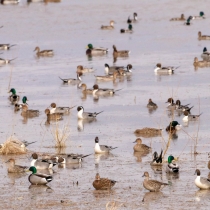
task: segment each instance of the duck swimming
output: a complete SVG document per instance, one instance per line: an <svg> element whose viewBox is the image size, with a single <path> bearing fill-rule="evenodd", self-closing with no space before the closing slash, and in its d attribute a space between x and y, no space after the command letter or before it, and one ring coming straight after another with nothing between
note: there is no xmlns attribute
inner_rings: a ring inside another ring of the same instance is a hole
<svg viewBox="0 0 210 210"><path fill-rule="evenodd" d="M113 54L114 57L119 57L117 56L121 57L125 57L129 55L130 51L128 50L124 50L118 51L115 45L113 45L113 51L114 49Z"/></svg>
<svg viewBox="0 0 210 210"><path fill-rule="evenodd" d="M142 140L139 138L137 138L136 141L132 142L137 144L133 147L135 153L136 152L147 152L151 151L151 147L148 146L144 144L142 144Z"/></svg>
<svg viewBox="0 0 210 210"><path fill-rule="evenodd" d="M102 55L108 53L108 48L98 47L94 48L92 44L88 44L87 47L88 49L86 51L86 55Z"/></svg>
<svg viewBox="0 0 210 210"><path fill-rule="evenodd" d="M181 14L181 17L177 18L171 18L170 21L184 21L185 19L184 14Z"/></svg>
<svg viewBox="0 0 210 210"><path fill-rule="evenodd" d="M82 82L81 76L84 74L81 73L77 73L77 79L73 78L63 79L59 77L63 82L63 83L67 84L71 84L74 85L78 84Z"/></svg>
<svg viewBox="0 0 210 210"><path fill-rule="evenodd" d="M205 19L205 15L203 11L202 10L199 14L199 16L191 16L193 20L197 20L196 19L198 20L201 19Z"/></svg>
<svg viewBox="0 0 210 210"><path fill-rule="evenodd" d="M201 40L210 40L210 36L208 35L202 35L200 30L198 33L198 39Z"/></svg>
<svg viewBox="0 0 210 210"><path fill-rule="evenodd" d="M134 12L133 15L133 19L130 18L130 16L128 17L127 22L128 24L132 23L137 22L138 18L137 16L138 16L136 12Z"/></svg>
<svg viewBox="0 0 210 210"><path fill-rule="evenodd" d="M121 29L120 32L123 33L132 33L133 32L132 28L133 29L132 25L130 23L128 26L128 29Z"/></svg>
<svg viewBox="0 0 210 210"><path fill-rule="evenodd" d="M178 165L175 161L174 157L171 155L168 157L168 163L166 167L166 173L178 173L179 171L179 166Z"/></svg>
<svg viewBox="0 0 210 210"><path fill-rule="evenodd" d="M16 44L12 45L8 44L0 44L0 50L8 50L12 47L17 45Z"/></svg>
<svg viewBox="0 0 210 210"><path fill-rule="evenodd" d="M103 26L102 24L101 29L106 30L110 30L114 29L114 23L116 23L112 20L111 19L110 24L109 26Z"/></svg>
<svg viewBox="0 0 210 210"><path fill-rule="evenodd" d="M40 49L38 46L33 50L36 51L36 55L39 56L53 56L54 55L54 51L52 50L44 50L40 51Z"/></svg>

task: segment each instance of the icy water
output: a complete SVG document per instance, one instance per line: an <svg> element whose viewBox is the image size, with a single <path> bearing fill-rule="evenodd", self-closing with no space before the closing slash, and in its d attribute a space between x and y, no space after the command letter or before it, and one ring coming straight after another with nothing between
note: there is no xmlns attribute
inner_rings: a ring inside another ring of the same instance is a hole
<svg viewBox="0 0 210 210"><path fill-rule="evenodd" d="M120 1L81 1L63 0L59 3L29 3L23 0L17 5L0 5L0 12L1 16L0 25L1 44L8 43L18 45L3 53L0 57L8 59L16 58L12 63L0 67L0 112L1 122L0 143L4 142L13 133L18 139L37 142L28 147L29 151L28 155L14 156L0 156L1 189L0 204L0 209L105 209L108 202L116 201L116 205L121 209L209 209L209 199L210 191L199 191L194 182L195 177L194 173L196 168L200 168L202 176L207 177L209 172L207 166L209 147L209 133L208 122L210 118L209 109L210 98L209 85L209 67L195 70L193 64L194 57L200 58L203 48L210 48L210 41L198 41L197 36L198 30L209 36L210 11L205 8L210 8L210 2L206 0L200 1L168 1L136 1L132 0ZM93 154L85 159L81 167L66 166L66 168L55 168L54 179L47 186L33 187L28 181L28 175L8 175L6 161L11 157L15 158L18 165L30 165L30 152L46 153L54 154L58 152L53 146L55 145L52 134L55 124L45 126L46 116L44 111L52 102L56 102L58 106L76 106L82 105L86 111L94 112L105 111L97 116L97 121L90 123L83 123L77 120L77 112L75 107L69 116L65 116L63 121L59 122L59 127L68 126L70 130L70 136L67 142L67 146L63 152L70 153ZM131 50L129 58L118 58L115 64L120 65L132 64L134 68L132 76L114 82L99 82L100 87L108 87L122 90L112 97L101 97L95 102L91 96L84 97L76 86L68 85L63 85L59 77L66 78L76 78L76 66L81 65L96 69L95 73L87 73L82 76L82 80L90 88L96 83L94 75L103 75L105 62L113 66L112 47L114 43L118 50ZM181 100L182 104L190 103L193 107L192 114L203 113L199 122L191 122L187 125L183 124L182 116L175 115L174 119L183 125L183 129L177 133L178 138L172 140L165 158L171 154L179 158L180 172L178 176L167 176L163 168L163 174L156 174L149 165L154 151L160 152L161 148L165 149L168 138L165 128L173 117L167 112L165 101L170 97ZM136 138L133 132L137 129L144 127L163 128L162 137L148 138L142 138L144 144L152 146L152 152L145 156L133 154L133 142ZM24 119L19 112L14 113L13 108L8 99L8 90L13 87L21 97L28 96L29 108L41 110L40 117L29 119ZM164 188L160 193L150 193L143 188L142 184L144 171L148 171L152 178L166 182L170 182L170 186ZM98 171L102 177L110 178L118 181L110 192L103 192L94 190L92 183ZM190 15L198 15L200 11L204 11L207 18L203 20L193 20L191 26L185 26L183 22L169 22L170 17L179 17L183 12L186 17ZM101 144L111 145L117 147L109 156L94 155L94 138L98 136ZM108 55L87 58L85 46L90 43L94 46L108 47L109 51ZM155 75L153 69L158 62L164 65L180 66L173 75ZM134 34L119 34L120 28L127 28L126 19L137 11L139 20L133 24ZM41 49L53 49L56 54L52 57L37 58L33 50L37 45ZM151 114L146 107L149 97L158 105L158 109ZM109 24L110 19L116 21L115 29L111 31L100 30L100 26ZM197 155L194 155L194 139L198 133ZM145 203L141 202L144 196Z"/></svg>

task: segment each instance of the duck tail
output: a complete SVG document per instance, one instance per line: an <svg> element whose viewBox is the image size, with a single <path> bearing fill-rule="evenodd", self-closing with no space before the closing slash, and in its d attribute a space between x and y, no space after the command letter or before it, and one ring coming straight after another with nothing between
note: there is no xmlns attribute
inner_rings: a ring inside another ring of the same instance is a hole
<svg viewBox="0 0 210 210"><path fill-rule="evenodd" d="M113 92L116 92L122 90L123 88L119 89L118 89Z"/></svg>
<svg viewBox="0 0 210 210"><path fill-rule="evenodd" d="M76 105L71 107L70 106L69 110L74 108L75 106L76 108Z"/></svg>
<svg viewBox="0 0 210 210"><path fill-rule="evenodd" d="M99 112L95 114L97 115L103 112L103 111Z"/></svg>
<svg viewBox="0 0 210 210"><path fill-rule="evenodd" d="M17 45L18 44L14 44L9 46L10 48Z"/></svg>
<svg viewBox="0 0 210 210"><path fill-rule="evenodd" d="M179 67L175 67L175 69L177 69L181 66L177 66Z"/></svg>
<svg viewBox="0 0 210 210"><path fill-rule="evenodd" d="M18 58L16 57L17 58L10 59L9 62L10 62L14 60Z"/></svg>
<svg viewBox="0 0 210 210"><path fill-rule="evenodd" d="M82 158L88 157L88 156L92 155L92 153L87 155L82 156Z"/></svg>
<svg viewBox="0 0 210 210"><path fill-rule="evenodd" d="M63 80L60 76L59 78L64 82L64 78Z"/></svg>
<svg viewBox="0 0 210 210"><path fill-rule="evenodd" d="M111 150L118 148L119 147L112 147Z"/></svg>
<svg viewBox="0 0 210 210"><path fill-rule="evenodd" d="M188 109L186 111L190 112L191 110L194 106L193 106Z"/></svg>
<svg viewBox="0 0 210 210"><path fill-rule="evenodd" d="M198 116L198 117L202 115L204 113L200 113Z"/></svg>

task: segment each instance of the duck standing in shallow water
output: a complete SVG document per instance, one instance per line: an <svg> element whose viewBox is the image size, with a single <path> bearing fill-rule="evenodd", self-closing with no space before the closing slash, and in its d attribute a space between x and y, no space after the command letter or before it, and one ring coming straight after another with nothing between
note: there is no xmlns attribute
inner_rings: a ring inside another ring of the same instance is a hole
<svg viewBox="0 0 210 210"><path fill-rule="evenodd" d="M205 190L210 189L210 179L205 178L200 176L201 174L199 169L196 169L195 174L197 174L197 176L195 180L195 185L202 190Z"/></svg>
<svg viewBox="0 0 210 210"><path fill-rule="evenodd" d="M181 17L177 18L171 18L170 21L184 21L185 19L184 14L181 14Z"/></svg>
<svg viewBox="0 0 210 210"><path fill-rule="evenodd" d="M88 49L86 51L86 55L90 55L88 56L95 55L102 55L108 53L108 48L98 47L94 48L92 44L88 44L87 47Z"/></svg>
<svg viewBox="0 0 210 210"><path fill-rule="evenodd" d="M5 163L9 163L8 170L7 168L8 173L23 173L27 171L28 167L26 166L15 165L15 160L14 159L10 159Z"/></svg>
<svg viewBox="0 0 210 210"><path fill-rule="evenodd" d="M38 46L33 50L36 51L36 55L39 57L40 56L53 56L54 55L54 51L52 50L44 50L40 51L40 49Z"/></svg>
<svg viewBox="0 0 210 210"><path fill-rule="evenodd" d="M104 30L110 30L114 29L114 23L116 23L112 20L111 19L110 24L109 26L103 26L102 24L101 29Z"/></svg>
<svg viewBox="0 0 210 210"><path fill-rule="evenodd" d="M109 190L115 185L116 181L108 179L109 178L100 178L100 176L98 172L95 177L95 179L93 183L93 187L97 190Z"/></svg>
<svg viewBox="0 0 210 210"><path fill-rule="evenodd" d="M132 142L137 144L133 147L135 153L136 152L147 152L151 151L151 147L148 146L144 144L142 144L142 140L139 138L137 138L136 141Z"/></svg>
<svg viewBox="0 0 210 210"><path fill-rule="evenodd" d="M166 167L166 173L178 173L179 171L179 166L178 165L175 161L174 157L171 155L168 157L168 163Z"/></svg>

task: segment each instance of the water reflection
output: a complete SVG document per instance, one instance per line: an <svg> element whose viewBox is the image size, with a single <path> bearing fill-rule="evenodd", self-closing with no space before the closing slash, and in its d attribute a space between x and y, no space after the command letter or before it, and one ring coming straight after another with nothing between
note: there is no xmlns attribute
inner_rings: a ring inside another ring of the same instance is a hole
<svg viewBox="0 0 210 210"><path fill-rule="evenodd" d="M149 154L149 151L145 152L134 152L133 155L134 156L138 159L135 160L138 162L142 162L142 157L144 157Z"/></svg>
<svg viewBox="0 0 210 210"><path fill-rule="evenodd" d="M148 204L153 201L159 200L160 198L164 196L165 195L161 192L146 192L142 200L142 202L143 202L147 204Z"/></svg>
<svg viewBox="0 0 210 210"><path fill-rule="evenodd" d="M151 169L153 170L155 174L162 174L162 166L157 166L151 165Z"/></svg>
<svg viewBox="0 0 210 210"><path fill-rule="evenodd" d="M115 157L116 156L111 153L106 153L104 154L96 154L94 155L95 161L95 166L98 167L100 162L100 161L104 161L111 157Z"/></svg>
<svg viewBox="0 0 210 210"><path fill-rule="evenodd" d="M33 194L34 195L39 195L43 193L47 193L45 192L49 193L53 192L53 189L51 188L47 185L30 185L29 188L29 192Z"/></svg>
<svg viewBox="0 0 210 210"><path fill-rule="evenodd" d="M89 124L97 121L97 119L95 118L91 119L78 119L78 126L77 127L78 131L83 131L84 129L84 124Z"/></svg>
<svg viewBox="0 0 210 210"><path fill-rule="evenodd" d="M16 179L19 179L23 177L28 176L28 174L26 173L8 173L8 175L7 175L10 180L12 184L15 184Z"/></svg>

